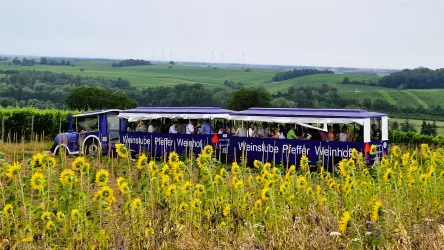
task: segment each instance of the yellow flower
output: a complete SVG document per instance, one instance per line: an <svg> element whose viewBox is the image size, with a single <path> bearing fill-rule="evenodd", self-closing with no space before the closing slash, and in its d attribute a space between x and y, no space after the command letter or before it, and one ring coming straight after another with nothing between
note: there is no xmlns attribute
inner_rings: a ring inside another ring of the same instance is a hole
<svg viewBox="0 0 444 250"><path fill-rule="evenodd" d="M65 216L63 212L59 211L58 213L57 211L56 218L57 216L57 221L59 222L63 222L65 218Z"/></svg>
<svg viewBox="0 0 444 250"><path fill-rule="evenodd" d="M203 168L201 167L205 166L205 161L203 160L204 156L199 155L196 159L196 162L199 168Z"/></svg>
<svg viewBox="0 0 444 250"><path fill-rule="evenodd" d="M129 189L128 184L126 181L121 181L119 186L118 184L118 188L122 194L127 194L129 193Z"/></svg>
<svg viewBox="0 0 444 250"><path fill-rule="evenodd" d="M166 194L168 197L174 194L175 190L177 189L175 184L171 184L173 185L169 185L166 190Z"/></svg>
<svg viewBox="0 0 444 250"><path fill-rule="evenodd" d="M240 172L240 166L236 163L238 162L234 162L233 161L231 170L232 174L236 176L240 174L241 170Z"/></svg>
<svg viewBox="0 0 444 250"><path fill-rule="evenodd" d="M261 199L257 200L254 204L254 210L258 211L259 210L261 209L262 205L262 200Z"/></svg>
<svg viewBox="0 0 444 250"><path fill-rule="evenodd" d="M280 186L280 193L283 194L287 192L289 188L290 184L288 181L284 181Z"/></svg>
<svg viewBox="0 0 444 250"><path fill-rule="evenodd" d="M71 220L73 220L73 221L78 219L79 215L79 211L78 209L74 209L72 210L71 211Z"/></svg>
<svg viewBox="0 0 444 250"><path fill-rule="evenodd" d="M52 214L51 212L47 211L46 211L42 213L41 218L42 221L46 221L51 220Z"/></svg>
<svg viewBox="0 0 444 250"><path fill-rule="evenodd" d="M271 197L271 193L269 188L268 187L264 187L261 192L261 196L263 200L267 200Z"/></svg>
<svg viewBox="0 0 444 250"><path fill-rule="evenodd" d="M223 183L223 179L220 175L216 174L213 179L215 180L213 181L217 184L222 184Z"/></svg>
<svg viewBox="0 0 444 250"><path fill-rule="evenodd" d="M222 221L220 224L221 229L222 228L226 227L226 222Z"/></svg>
<svg viewBox="0 0 444 250"><path fill-rule="evenodd" d="M95 182L97 186L102 186L107 185L109 178L109 173L108 171L104 169L101 169L96 173Z"/></svg>
<svg viewBox="0 0 444 250"><path fill-rule="evenodd" d="M392 155L396 157L399 157L401 153L401 151L399 147L395 145L393 145L391 151Z"/></svg>
<svg viewBox="0 0 444 250"><path fill-rule="evenodd" d="M29 243L33 241L33 237L29 236L27 237L22 238L21 242L24 243Z"/></svg>
<svg viewBox="0 0 444 250"><path fill-rule="evenodd" d="M14 162L13 164L8 166L7 171L5 175L10 179L11 179L19 173L21 169L21 164L18 162Z"/></svg>
<svg viewBox="0 0 444 250"><path fill-rule="evenodd" d="M351 152L351 158L354 159L358 159L359 157L359 153L354 147Z"/></svg>
<svg viewBox="0 0 444 250"><path fill-rule="evenodd" d="M76 182L78 181L78 179L76 175L73 170L69 169L66 169L61 172L59 179L63 186L72 185Z"/></svg>
<svg viewBox="0 0 444 250"><path fill-rule="evenodd" d="M3 210L3 214L7 217L13 213L13 206L11 204L7 204L7 206L6 204Z"/></svg>
<svg viewBox="0 0 444 250"><path fill-rule="evenodd" d="M256 169L260 168L261 163L259 162L261 161L255 160L254 160L253 164L255 168L258 168Z"/></svg>
<svg viewBox="0 0 444 250"><path fill-rule="evenodd" d="M227 204L224 209L223 212L223 216L225 216L225 217L229 215L227 214L229 214L231 209L231 205L229 204Z"/></svg>
<svg viewBox="0 0 444 250"><path fill-rule="evenodd" d="M381 160L381 167L384 168L388 167L389 163L389 161L387 157L383 157Z"/></svg>
<svg viewBox="0 0 444 250"><path fill-rule="evenodd" d="M347 161L348 163L347 159L344 159L340 161L338 165L340 172L342 175L343 176L347 176L348 174L347 165Z"/></svg>
<svg viewBox="0 0 444 250"><path fill-rule="evenodd" d="M43 167L43 156L39 151L38 153L32 156L31 165L33 168L38 169L42 167Z"/></svg>
<svg viewBox="0 0 444 250"><path fill-rule="evenodd" d="M243 182L244 181L240 180L236 182L234 186L234 190L238 190L242 188L243 188Z"/></svg>
<svg viewBox="0 0 444 250"><path fill-rule="evenodd" d="M225 168L221 168L219 172L220 176L224 177L226 174L226 169Z"/></svg>
<svg viewBox="0 0 444 250"><path fill-rule="evenodd" d="M116 181L117 186L119 186L125 181L124 177L118 177Z"/></svg>
<svg viewBox="0 0 444 250"><path fill-rule="evenodd" d="M170 165L174 165L178 163L179 161L179 155L175 152L171 152L168 157L168 162Z"/></svg>
<svg viewBox="0 0 444 250"><path fill-rule="evenodd" d="M305 189L305 186L308 184L304 176L300 176L296 181L296 185L298 189L303 190L301 189Z"/></svg>
<svg viewBox="0 0 444 250"><path fill-rule="evenodd" d="M440 177L444 177L444 170L440 172Z"/></svg>
<svg viewBox="0 0 444 250"><path fill-rule="evenodd" d="M155 161L151 160L149 163L149 167L151 174L155 174L154 173L156 170L156 165Z"/></svg>
<svg viewBox="0 0 444 250"><path fill-rule="evenodd" d="M51 168L55 168L56 164L56 161L54 157L48 157L47 166L47 167Z"/></svg>
<svg viewBox="0 0 444 250"><path fill-rule="evenodd" d="M146 166L147 162L147 156L145 154L141 154L138 159L136 166L137 169L140 170L141 170Z"/></svg>
<svg viewBox="0 0 444 250"><path fill-rule="evenodd" d="M45 183L45 181L43 173L39 172L36 172L32 175L31 180L31 185L32 189L42 191L44 187Z"/></svg>
<svg viewBox="0 0 444 250"><path fill-rule="evenodd" d="M213 152L213 147L210 145L206 145L203 150L202 152L202 156L206 158L211 157L211 156Z"/></svg>
<svg viewBox="0 0 444 250"><path fill-rule="evenodd" d="M188 208L188 207L187 203L183 202L179 205L178 211L181 212L183 212L187 210Z"/></svg>
<svg viewBox="0 0 444 250"><path fill-rule="evenodd" d="M115 144L116 150L117 153L119 157L124 158L128 158L129 152L128 154L128 150L124 144Z"/></svg>
<svg viewBox="0 0 444 250"><path fill-rule="evenodd" d="M350 172L353 171L353 170L355 166L355 162L351 157L347 162L347 167Z"/></svg>
<svg viewBox="0 0 444 250"><path fill-rule="evenodd" d="M410 153L406 153L402 155L402 165L403 167L407 167L409 165L410 161Z"/></svg>
<svg viewBox="0 0 444 250"><path fill-rule="evenodd" d="M269 206L265 206L267 207L264 209L263 215L266 216L267 215L269 210Z"/></svg>
<svg viewBox="0 0 444 250"><path fill-rule="evenodd" d="M379 219L380 215L382 215L382 203L378 200L376 200L373 205L372 207L372 211L371 218L373 222L377 222Z"/></svg>
<svg viewBox="0 0 444 250"><path fill-rule="evenodd" d="M203 195L205 193L205 189L204 185L200 184L196 184L195 187L195 193L198 195Z"/></svg>
<svg viewBox="0 0 444 250"><path fill-rule="evenodd" d="M306 188L306 194L309 195L311 193L312 189L313 188L309 186L309 187Z"/></svg>
<svg viewBox="0 0 444 250"><path fill-rule="evenodd" d="M192 183L188 181L186 182L185 182L181 188L181 190L183 194L187 194L190 193L192 185Z"/></svg>
<svg viewBox="0 0 444 250"><path fill-rule="evenodd" d="M377 149L376 145L371 145L370 149L370 153L371 155L375 155L377 151Z"/></svg>
<svg viewBox="0 0 444 250"><path fill-rule="evenodd" d="M53 228L54 224L52 220L48 220L50 221L47 221L45 228L45 231L49 231L51 228L52 226Z"/></svg>
<svg viewBox="0 0 444 250"><path fill-rule="evenodd" d="M302 156L300 160L300 166L303 170L307 171L309 166L309 161L306 155L305 154L303 155Z"/></svg>
<svg viewBox="0 0 444 250"><path fill-rule="evenodd" d="M424 185L427 185L428 177L428 175L426 174L421 174L419 177L420 182Z"/></svg>
<svg viewBox="0 0 444 250"><path fill-rule="evenodd" d="M387 181L391 178L393 172L391 168L387 168L387 169L383 177L384 181L388 182Z"/></svg>
<svg viewBox="0 0 444 250"><path fill-rule="evenodd" d="M200 199L196 198L194 198L191 202L191 206L193 209L197 209L200 208L200 207L202 203L202 201Z"/></svg>
<svg viewBox="0 0 444 250"><path fill-rule="evenodd" d="M72 163L72 170L77 171L78 171L83 168L83 166L86 162L85 158L83 157L77 157Z"/></svg>
<svg viewBox="0 0 444 250"><path fill-rule="evenodd" d="M131 208L133 212L134 211L140 208L142 203L140 198L137 198L133 199L133 200L131 204Z"/></svg>
<svg viewBox="0 0 444 250"><path fill-rule="evenodd" d="M342 216L339 222L339 231L343 234L345 234L347 228L350 222L351 217L348 211L345 211Z"/></svg>

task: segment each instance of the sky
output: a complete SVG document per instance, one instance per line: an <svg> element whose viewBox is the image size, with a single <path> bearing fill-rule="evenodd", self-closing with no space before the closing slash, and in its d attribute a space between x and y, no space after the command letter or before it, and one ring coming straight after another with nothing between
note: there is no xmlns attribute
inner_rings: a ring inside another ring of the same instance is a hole
<svg viewBox="0 0 444 250"><path fill-rule="evenodd" d="M422 66L432 68L444 68L444 0L249 0L62 0L0 0L0 15L2 22L0 37L0 54L124 59L129 58L152 60L161 60L238 63L258 64L320 66L400 69Z"/></svg>

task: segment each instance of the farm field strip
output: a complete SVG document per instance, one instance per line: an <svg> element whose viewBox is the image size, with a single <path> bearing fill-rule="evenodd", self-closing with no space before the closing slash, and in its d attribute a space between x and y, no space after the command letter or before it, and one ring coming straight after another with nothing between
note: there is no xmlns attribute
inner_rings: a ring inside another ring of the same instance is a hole
<svg viewBox="0 0 444 250"><path fill-rule="evenodd" d="M429 107L429 105L419 98L419 97L412 93L406 90L404 92L409 95L414 99L421 105L424 107L422 108L428 109Z"/></svg>
<svg viewBox="0 0 444 250"><path fill-rule="evenodd" d="M381 90L379 91L384 98L386 100L392 105L397 105L397 102L385 91Z"/></svg>

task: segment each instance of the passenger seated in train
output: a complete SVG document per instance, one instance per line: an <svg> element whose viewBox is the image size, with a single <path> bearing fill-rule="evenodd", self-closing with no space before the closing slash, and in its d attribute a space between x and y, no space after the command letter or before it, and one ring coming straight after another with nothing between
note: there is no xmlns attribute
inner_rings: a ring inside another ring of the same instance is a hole
<svg viewBox="0 0 444 250"><path fill-rule="evenodd" d="M146 121L140 120L135 130L137 132L147 132L147 127L145 123L145 122Z"/></svg>

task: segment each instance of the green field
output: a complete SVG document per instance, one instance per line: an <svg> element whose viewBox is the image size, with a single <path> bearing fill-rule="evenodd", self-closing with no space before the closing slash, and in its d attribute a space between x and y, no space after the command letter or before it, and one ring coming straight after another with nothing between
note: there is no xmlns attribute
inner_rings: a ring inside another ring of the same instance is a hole
<svg viewBox="0 0 444 250"><path fill-rule="evenodd" d="M418 133L421 131L421 127L423 120L417 120L409 119L409 123L414 126ZM443 136L444 136L444 122L442 121L436 121L436 124L438 128L437 130L437 134ZM391 118L390 117L389 122L390 125L396 121L399 125L400 126L407 119L395 118ZM426 122L428 122L432 123L434 121L430 121L426 120Z"/></svg>
<svg viewBox="0 0 444 250"><path fill-rule="evenodd" d="M208 67L174 66L170 69L167 64L160 64L148 66L143 66L123 67L117 68L111 67L111 61L74 61L71 62L77 67L67 66L55 66L45 65L23 66L8 66L8 62L0 62L0 69L6 70L9 69L24 70L24 69L56 72L84 76L114 78L121 77L130 81L133 86L140 87L171 86L179 84L188 84L201 83L209 89L220 88L230 90L222 83L226 80L243 83L248 87L262 87L273 93L287 91L289 87L314 86L318 86L324 84L331 84L335 86L342 97L361 101L365 99L377 100L380 99L385 99L392 105L415 108L421 106L425 108L433 107L437 105L444 106L444 90L400 90L377 87L373 86L353 85L344 85L339 83L347 76L350 80L367 81L376 81L380 78L377 76L369 76L334 74L325 74L305 76L284 81L278 82L272 82L271 77L276 74L276 71L266 70L253 70L249 72L239 69L214 68ZM85 71L79 71L82 67Z"/></svg>

